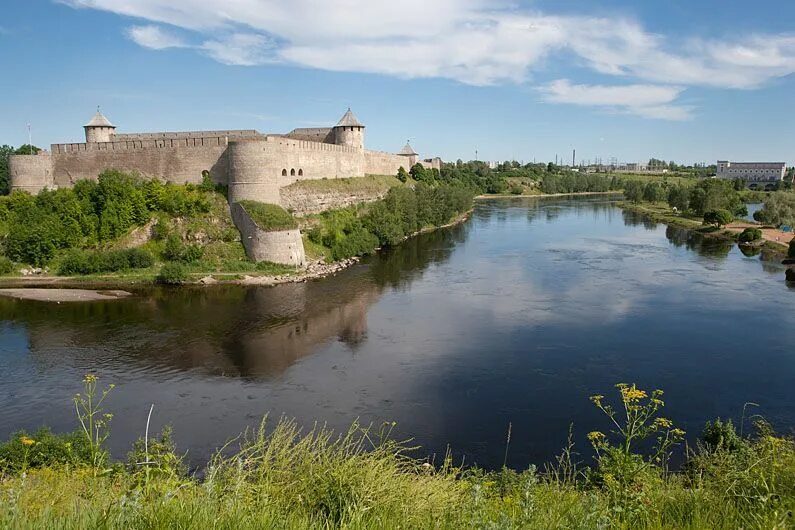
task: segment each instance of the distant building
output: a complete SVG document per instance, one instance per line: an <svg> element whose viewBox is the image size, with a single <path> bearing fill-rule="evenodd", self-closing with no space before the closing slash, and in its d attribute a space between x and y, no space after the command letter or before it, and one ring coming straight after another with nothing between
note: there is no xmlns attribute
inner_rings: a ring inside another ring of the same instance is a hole
<svg viewBox="0 0 795 530"><path fill-rule="evenodd" d="M786 172L786 163L782 162L768 163L742 162L717 161L717 170L716 177L724 179L739 179L749 182L774 182L783 180Z"/></svg>

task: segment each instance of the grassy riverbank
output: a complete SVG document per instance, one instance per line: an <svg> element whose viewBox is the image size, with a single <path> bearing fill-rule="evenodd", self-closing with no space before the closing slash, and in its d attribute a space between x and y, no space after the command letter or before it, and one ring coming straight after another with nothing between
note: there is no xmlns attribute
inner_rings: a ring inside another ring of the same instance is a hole
<svg viewBox="0 0 795 530"><path fill-rule="evenodd" d="M666 203L634 203L627 201L621 201L616 203L618 207L628 211L640 214L654 221L671 226L688 229L708 237L737 242L740 233L744 227L755 226L750 223L737 223L731 227L719 229L711 225L705 226L702 220L694 216L674 212ZM767 240L761 245L764 250L774 255L784 257L787 252L787 243Z"/></svg>
<svg viewBox="0 0 795 530"><path fill-rule="evenodd" d="M571 439L555 462L517 472L509 469L490 472L456 465L453 457L418 458L422 451L390 438L391 424L372 429L356 424L339 436L319 427L303 432L294 422L283 420L246 433L217 454L199 474L187 473L169 432L135 442L126 462L110 462L102 445L112 421L97 401L104 395L88 375L85 392L76 398L82 424L87 428L68 435L54 435L46 431L14 434L0 449L0 526L11 528L421 528L625 528L718 529L791 527L795 503L795 445L791 439L778 436L760 422L754 435L741 438L730 422L709 422L698 444L691 446L679 473L667 470L668 455L682 450L679 442L684 434L659 413L664 405L659 391L648 393L632 385L619 385L616 400L594 395L595 414L604 414L606 427L614 420L615 433L591 432L587 437L597 456L586 464L578 454L583 441Z"/></svg>

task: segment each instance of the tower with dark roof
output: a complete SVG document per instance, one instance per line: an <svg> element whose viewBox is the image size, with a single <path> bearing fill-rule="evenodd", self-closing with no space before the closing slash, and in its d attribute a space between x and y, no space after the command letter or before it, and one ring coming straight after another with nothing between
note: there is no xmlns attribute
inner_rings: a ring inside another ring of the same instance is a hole
<svg viewBox="0 0 795 530"><path fill-rule="evenodd" d="M101 113L98 106L96 113L88 123L84 126L86 141L88 143L110 142L115 134L116 127Z"/></svg>
<svg viewBox="0 0 795 530"><path fill-rule="evenodd" d="M347 111L334 128L334 143L338 145L353 147L359 149L364 149L364 131L365 127L355 116L349 107Z"/></svg>

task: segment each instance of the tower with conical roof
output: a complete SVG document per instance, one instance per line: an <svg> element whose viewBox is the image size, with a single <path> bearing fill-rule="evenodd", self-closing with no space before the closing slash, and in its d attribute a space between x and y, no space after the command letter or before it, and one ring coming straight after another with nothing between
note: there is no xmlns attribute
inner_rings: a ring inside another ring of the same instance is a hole
<svg viewBox="0 0 795 530"><path fill-rule="evenodd" d="M398 153L398 155L406 158L406 164L403 169L409 169L418 162L419 155L414 150L408 140L406 144Z"/></svg>
<svg viewBox="0 0 795 530"><path fill-rule="evenodd" d="M99 107L97 107L97 112L88 123L84 126L86 141L88 143L110 142L115 134L116 127L101 113Z"/></svg>
<svg viewBox="0 0 795 530"><path fill-rule="evenodd" d="M334 128L334 144L363 149L364 147L364 131L365 127L355 116L349 107L347 111Z"/></svg>

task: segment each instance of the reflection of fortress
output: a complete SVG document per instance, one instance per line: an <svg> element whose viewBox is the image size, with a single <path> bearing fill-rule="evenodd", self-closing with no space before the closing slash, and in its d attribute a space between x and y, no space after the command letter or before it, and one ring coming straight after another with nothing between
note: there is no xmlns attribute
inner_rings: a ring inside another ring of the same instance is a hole
<svg viewBox="0 0 795 530"><path fill-rule="evenodd" d="M96 179L97 175L107 168L138 172L142 175L178 183L200 183L204 173L209 173L214 181L228 185L230 202L247 199L280 204L279 189L298 180L365 176L369 174L394 175L401 166L407 170L421 159L408 144L397 154L364 149L364 126L349 109L334 127L296 129L286 134L262 134L254 130L135 133L120 134L109 120L99 112L84 126L86 142L80 143L52 144L50 152L44 151L37 155L16 155L10 159L11 188L37 193L42 189L71 186L79 179ZM442 160L435 158L421 161L426 167L439 168Z"/></svg>
<svg viewBox="0 0 795 530"><path fill-rule="evenodd" d="M120 363L160 365L167 370L187 370L199 368L215 373L250 377L277 375L324 343L335 339L353 346L365 339L367 328L367 309L380 298L381 288L362 278L350 283L329 284L322 282L288 284L277 289L262 288L196 291L187 294L189 301L182 297L117 300L88 306L62 305L52 312L50 321L46 323L34 319L26 322L30 351L40 362L48 363L48 355L81 357L86 351L101 357L91 361L99 366L110 366ZM35 315L40 306L22 301L2 299L0 303L0 311L6 314L13 312L22 321L27 308ZM107 343L107 330L102 324L111 315L124 329L128 339L116 345Z"/></svg>

